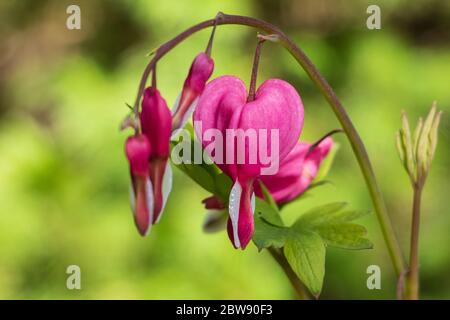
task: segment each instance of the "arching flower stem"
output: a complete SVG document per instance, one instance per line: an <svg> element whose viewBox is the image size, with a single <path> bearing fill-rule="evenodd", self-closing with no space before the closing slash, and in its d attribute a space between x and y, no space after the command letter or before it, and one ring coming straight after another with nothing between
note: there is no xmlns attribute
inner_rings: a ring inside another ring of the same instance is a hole
<svg viewBox="0 0 450 320"><path fill-rule="evenodd" d="M139 103L149 75L154 66L159 59L181 42L193 34L203 29L216 25L223 25L228 24L249 26L269 34L273 34L278 36L279 43L292 55L308 75L321 92L331 107L340 123L350 143L367 185L388 250L397 275L400 276L406 268L405 260L388 214L386 206L365 147L360 137L346 111L332 88L307 56L294 42L277 27L262 20L245 16L229 15L223 13L219 13L216 18L204 21L189 28L172 39L162 45L157 49L155 54L145 69L139 86L134 108L138 108Z"/></svg>
<svg viewBox="0 0 450 320"><path fill-rule="evenodd" d="M259 38L258 41L255 51L252 69L251 78L249 87L249 91L247 99L247 102L251 102L255 99L255 95L257 78L259 63L262 44L266 41L262 38Z"/></svg>

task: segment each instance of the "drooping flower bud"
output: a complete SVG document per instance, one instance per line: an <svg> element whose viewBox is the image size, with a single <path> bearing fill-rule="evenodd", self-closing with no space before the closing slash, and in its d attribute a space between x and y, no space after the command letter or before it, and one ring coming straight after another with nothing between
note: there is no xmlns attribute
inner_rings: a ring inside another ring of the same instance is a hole
<svg viewBox="0 0 450 320"><path fill-rule="evenodd" d="M172 172L168 160L170 153L171 117L171 113L167 106L166 102L156 88L149 87L145 91L140 116L142 131L151 143L152 147L151 153L149 157L150 169L150 177L153 187L153 219L152 223L158 222L166 203L169 194L171 190L172 180Z"/></svg>
<svg viewBox="0 0 450 320"><path fill-rule="evenodd" d="M125 151L130 167L131 180L130 197L132 209L134 216L135 223L141 235L146 235L150 229L151 224L153 220L153 190L149 175L149 165L148 160L151 153L151 146L148 139L145 135L139 134L141 135L132 136L127 139L125 146Z"/></svg>
<svg viewBox="0 0 450 320"><path fill-rule="evenodd" d="M189 118L195 108L196 103L213 71L214 67L214 63L213 59L203 52L200 52L195 58L191 66L187 77L184 83L183 89L181 94L178 98L173 109L173 115L172 126L173 130L182 128Z"/></svg>
<svg viewBox="0 0 450 320"><path fill-rule="evenodd" d="M145 90L142 105L142 110L140 114L140 118L142 129L142 133L147 136L152 146L152 152L151 157L154 158L158 157L163 158L168 158L170 153L171 118L171 114L166 102L159 92L156 88L150 87Z"/></svg>

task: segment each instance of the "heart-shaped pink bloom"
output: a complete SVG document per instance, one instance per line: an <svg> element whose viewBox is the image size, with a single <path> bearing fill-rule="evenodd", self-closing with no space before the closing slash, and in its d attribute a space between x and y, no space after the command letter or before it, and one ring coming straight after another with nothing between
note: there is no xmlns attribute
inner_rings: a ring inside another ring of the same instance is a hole
<svg viewBox="0 0 450 320"><path fill-rule="evenodd" d="M203 91L205 86L213 71L214 67L214 63L213 59L203 52L200 52L195 58L191 66L187 77L185 81L181 95L177 99L172 111L173 113L172 126L174 130L182 128L187 121L194 110L197 102L197 99Z"/></svg>
<svg viewBox="0 0 450 320"><path fill-rule="evenodd" d="M328 137L322 141L311 151L311 144L303 142L299 142L289 154L281 163L278 173L274 175L266 175L259 178L268 189L276 202L280 204L285 203L301 195L311 184L318 172L320 165L331 149L333 144L332 138ZM256 196L263 198L263 195L259 183L254 183Z"/></svg>
<svg viewBox="0 0 450 320"><path fill-rule="evenodd" d="M150 167L150 178L153 188L153 219L152 223L158 222L165 206L172 184L172 172L168 160L170 153L170 140L172 124L172 120L171 113L165 101L157 89L149 87L145 90L140 117L142 132L148 139L152 147L151 153L148 160Z"/></svg>
<svg viewBox="0 0 450 320"><path fill-rule="evenodd" d="M135 223L141 235L146 235L150 228L153 217L153 191L151 182L149 178L149 165L148 160L151 153L151 146L147 136L140 134L142 135L132 136L127 139L125 146L125 151L130 167L131 181L132 181L130 190L131 196L131 204L134 216Z"/></svg>
<svg viewBox="0 0 450 320"><path fill-rule="evenodd" d="M201 121L201 128L195 125L197 136L201 138L203 146L208 150L214 150L214 154L209 154L220 168L233 179L234 185L230 194L229 205L229 220L228 224L229 236L235 247L244 249L251 239L254 229L253 215L254 211L254 198L253 185L254 179L261 175L261 169L269 167L261 154L270 155L276 159L279 163L286 157L297 142L303 126L303 107L300 97L294 88L283 80L273 79L265 81L257 90L254 101L247 102L247 91L245 85L239 78L231 76L222 76L210 82L206 87L198 102L194 115L194 121ZM202 136L210 130L218 130L223 136L223 146L216 145L224 152L221 160L217 158L217 149L211 148L210 144L216 144L216 140L206 141ZM240 146L235 137L231 140L226 139L228 133L233 135L238 134L240 129L243 133L252 131L256 137L256 149L252 148L248 140ZM243 156L244 161L239 162L239 156ZM276 132L277 136L272 136L272 131ZM251 162L253 156L256 161Z"/></svg>

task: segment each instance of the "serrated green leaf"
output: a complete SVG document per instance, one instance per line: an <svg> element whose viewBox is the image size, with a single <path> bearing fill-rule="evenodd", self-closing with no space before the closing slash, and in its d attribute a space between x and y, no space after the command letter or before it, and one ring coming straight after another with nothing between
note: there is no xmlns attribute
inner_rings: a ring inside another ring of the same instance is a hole
<svg viewBox="0 0 450 320"><path fill-rule="evenodd" d="M278 226L284 226L284 224L278 210L274 209L273 207L263 200L259 198L255 198L255 216L257 216L261 218L271 224Z"/></svg>
<svg viewBox="0 0 450 320"><path fill-rule="evenodd" d="M346 204L344 203L333 203L311 209L300 217L290 229L297 230L308 229L318 233L323 239L327 245L347 249L368 249L373 247L372 243L364 237L367 233L365 228L361 225L348 223L352 221L368 214L368 211L362 211L350 210L342 211Z"/></svg>
<svg viewBox="0 0 450 320"><path fill-rule="evenodd" d="M325 224L336 224L348 222L355 220L370 214L370 211L366 210L367 211L357 210L343 210L345 211L341 211L335 212L329 215L324 223Z"/></svg>
<svg viewBox="0 0 450 320"><path fill-rule="evenodd" d="M322 238L326 243L327 245L340 248L347 249L359 250L364 249L369 249L373 248L373 244L369 240L363 237L367 234L366 229L362 226L357 224L345 223L339 224L330 224L319 226L314 229Z"/></svg>
<svg viewBox="0 0 450 320"><path fill-rule="evenodd" d="M334 202L336 203L331 203L317 207L311 209L300 216L294 225L294 226L298 226L302 227L318 225L325 223L330 217L334 213L338 212L344 208L347 204L344 202Z"/></svg>
<svg viewBox="0 0 450 320"><path fill-rule="evenodd" d="M254 217L255 225L255 231L252 239L259 250L273 246L274 247L279 248L283 247L290 229L285 227L278 211L258 197L256 200L256 205Z"/></svg>
<svg viewBox="0 0 450 320"><path fill-rule="evenodd" d="M328 154L324 159L321 164L318 172L313 182L318 182L325 178L329 172L335 159L338 150L339 150L340 146L338 143L334 142L331 149Z"/></svg>
<svg viewBox="0 0 450 320"><path fill-rule="evenodd" d="M259 250L270 247L280 248L284 246L289 230L288 228L274 225L268 223L264 220L259 217L255 217L255 231L252 238L253 241Z"/></svg>
<svg viewBox="0 0 450 320"><path fill-rule="evenodd" d="M325 270L325 259L326 251L324 242L319 235L309 230L301 230L290 231L286 240L284 248L284 253L289 264L300 279L316 298L320 294L322 287Z"/></svg>

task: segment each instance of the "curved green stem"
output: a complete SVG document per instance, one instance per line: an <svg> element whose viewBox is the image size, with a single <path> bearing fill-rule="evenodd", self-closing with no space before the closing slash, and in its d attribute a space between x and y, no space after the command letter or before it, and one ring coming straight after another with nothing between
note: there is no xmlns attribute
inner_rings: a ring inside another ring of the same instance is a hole
<svg viewBox="0 0 450 320"><path fill-rule="evenodd" d="M163 55L192 34L206 28L216 25L233 24L244 25L256 28L270 34L276 34L281 45L286 48L302 67L324 96L332 108L342 127L346 135L349 140L366 182L389 253L397 274L398 275L402 274L406 264L397 239L385 205L383 197L375 177L371 163L364 145L361 139L347 113L331 87L304 52L286 35L278 28L271 24L261 20L244 16L230 15L219 13L215 19L207 20L193 26L159 47L156 52L153 58L147 66L142 77L134 107L137 108L149 74L155 64Z"/></svg>

